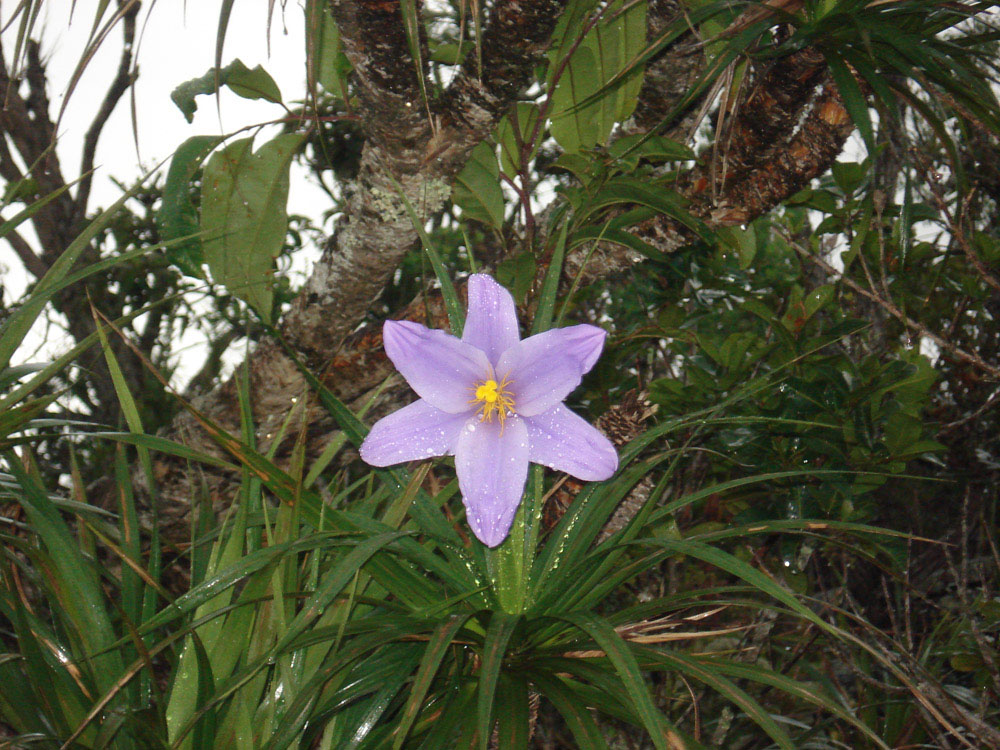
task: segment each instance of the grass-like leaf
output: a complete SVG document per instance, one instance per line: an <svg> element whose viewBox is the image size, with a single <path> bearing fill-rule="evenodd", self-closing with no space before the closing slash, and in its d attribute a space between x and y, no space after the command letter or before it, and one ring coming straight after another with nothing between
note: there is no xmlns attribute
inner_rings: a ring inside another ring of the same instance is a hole
<svg viewBox="0 0 1000 750"><path fill-rule="evenodd" d="M405 742L410 730L417 718L419 710L441 665L447 650L456 636L473 614L471 613L454 615L442 622L430 637L413 681L409 697L403 710L400 722L395 731L393 742L393 750L399 750Z"/></svg>
<svg viewBox="0 0 1000 750"><path fill-rule="evenodd" d="M477 704L478 747L482 750L486 750L492 733L494 700L508 645L516 629L522 620L521 616L498 611L493 613L483 644L482 661L480 669Z"/></svg>
<svg viewBox="0 0 1000 750"><path fill-rule="evenodd" d="M614 666L633 705L658 750L667 750L684 746L676 729L656 707L649 692L648 686L641 673L638 662L627 644L609 623L598 616L582 612L573 612L555 616L572 624L588 635L605 653Z"/></svg>

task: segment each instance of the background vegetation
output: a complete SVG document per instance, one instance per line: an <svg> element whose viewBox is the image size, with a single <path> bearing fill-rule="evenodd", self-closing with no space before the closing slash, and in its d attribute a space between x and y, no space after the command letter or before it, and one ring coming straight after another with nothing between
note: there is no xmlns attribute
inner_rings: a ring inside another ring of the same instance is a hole
<svg viewBox="0 0 1000 750"><path fill-rule="evenodd" d="M0 747L19 748L942 748L1000 748L1000 551L996 533L1000 480L1000 253L996 3L925 0L694 1L307 2L270 11L307 14L302 91L282 94L266 70L222 57L234 0L221 0L216 67L172 94L188 118L222 88L274 104L273 121L221 137L179 131L170 165L148 176L126 175L116 204L95 208L90 193L102 127L134 83L136 28L157 12L132 0L98 3L81 71L98 46L120 44L120 65L88 124L59 122L36 29L40 0L13 9L2 39L0 142L3 259L33 278L25 295L0 309ZM494 553L469 538L450 460L372 471L354 452L372 421L410 398L381 352L380 322L389 316L460 328L464 277L476 269L491 272L516 295L525 332L587 320L610 331L608 350L571 403L617 442L623 465L614 479L590 486L534 468L512 538ZM328 214L307 219L287 198L294 163L329 195ZM66 332L65 353L48 362L29 361L30 338L46 325ZM196 330L204 341L198 368L177 372L179 337ZM64 168L59 133L86 128L80 170ZM288 269L328 229L308 279Z"/></svg>

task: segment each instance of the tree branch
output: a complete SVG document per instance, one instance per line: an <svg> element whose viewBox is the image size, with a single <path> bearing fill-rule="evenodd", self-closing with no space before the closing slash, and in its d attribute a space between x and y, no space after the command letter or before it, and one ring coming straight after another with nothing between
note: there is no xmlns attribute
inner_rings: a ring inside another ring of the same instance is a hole
<svg viewBox="0 0 1000 750"><path fill-rule="evenodd" d="M712 228L746 224L775 207L829 167L841 151L854 126L835 86L828 80L793 137L772 152L764 163L727 185L717 200L713 200L706 180L679 179L682 195L689 202L688 211ZM601 243L588 260L590 246L580 245L567 255L564 266L564 279L574 279L579 274L584 285L628 269L641 258L635 251L608 243ZM638 224L628 231L662 252L672 252L695 239L691 229L672 217L662 214Z"/></svg>
<svg viewBox="0 0 1000 750"><path fill-rule="evenodd" d="M756 72L755 81L745 101L739 102L736 114L725 120L722 130L716 140L717 151L711 165L713 182L720 187L770 160L771 155L782 147L781 139L793 131L796 122L820 80L825 69L824 57L818 50L808 47L774 61L765 70Z"/></svg>
<svg viewBox="0 0 1000 750"><path fill-rule="evenodd" d="M430 148L441 174L454 176L464 165L468 151L488 135L531 78L532 70L548 46L552 32L568 0L535 0L529 3L518 0L498 0L493 6L480 43L481 62L474 53L467 56L458 75L432 109L441 125Z"/></svg>
<svg viewBox="0 0 1000 750"><path fill-rule="evenodd" d="M15 161L7 143L7 139L5 134L0 134L0 178L4 179L9 185L15 184L24 179L24 175L22 174Z"/></svg>
<svg viewBox="0 0 1000 750"><path fill-rule="evenodd" d="M919 322L909 317L892 301L884 298L873 289L867 289L832 266L825 260L812 254L794 242L790 242L791 246L801 255L822 268L829 275L878 305L908 328L935 343L940 349L949 353L957 360L964 362L982 371L995 380L1000 381L1000 368L987 362L976 354L957 347Z"/></svg>
<svg viewBox="0 0 1000 750"><path fill-rule="evenodd" d="M346 213L313 273L280 327L287 341L313 365L320 365L359 321L418 236L405 206L411 204L421 222L442 208L450 195L452 180L464 164L470 151L491 131L531 77L532 69L544 50L564 0L501 0L493 7L483 35L484 80L474 77L474 61L467 61L460 75L444 95L431 105L434 119L433 129L420 104L420 85L403 31L398 2L373 2L369 0L337 0L333 6L347 53L357 73L360 96L371 110L363 115L369 138L365 145L357 179L349 194Z"/></svg>
<svg viewBox="0 0 1000 750"><path fill-rule="evenodd" d="M426 139L430 128L422 102L422 93L428 85L425 66L418 67L411 54L399 0L331 0L330 7L340 33L344 51L353 66L353 85L360 103L359 111L368 140L368 149L386 152L383 157L395 171L414 167L413 159L418 156L421 143ZM418 14L421 3L417 3Z"/></svg>
<svg viewBox="0 0 1000 750"><path fill-rule="evenodd" d="M733 183L724 192L719 207L711 212L712 219L719 225L743 224L760 215L803 188L813 179L829 168L841 151L847 139L854 130L854 124L835 85L828 80L799 130L787 145L771 152L761 165Z"/></svg>
<svg viewBox="0 0 1000 750"><path fill-rule="evenodd" d="M703 46L692 31L684 34L663 49L647 63L635 110L631 119L623 128L627 134L651 132L655 129L669 136L683 131L685 141L689 124L688 116L680 115L667 122L676 107L688 93L704 70L705 60ZM647 14L648 38L652 43L661 38L684 17L685 10L679 0L649 0ZM687 108L688 113L699 104L694 100Z"/></svg>
<svg viewBox="0 0 1000 750"><path fill-rule="evenodd" d="M42 278L48 270L48 266L39 258L30 245L16 230L9 230L3 237L10 245L18 256L25 268L37 279ZM1 216L0 223L5 221Z"/></svg>
<svg viewBox="0 0 1000 750"><path fill-rule="evenodd" d="M134 3L122 14L123 35L122 51L117 72L107 91L99 109L85 135L80 171L81 178L75 199L74 225L82 222L85 216L92 184L95 154L102 131L121 98L135 80L131 69L136 29L136 20L140 7L138 3ZM123 0L119 0L119 7L123 6Z"/></svg>
<svg viewBox="0 0 1000 750"><path fill-rule="evenodd" d="M21 97L19 81L11 81L0 45L0 100L6 104L0 110L0 127L9 138L43 194L50 193L66 185L54 147L54 127L48 115L48 101L45 91L45 73L37 41L29 40L27 47L27 67L26 76L29 86L28 98ZM72 235L72 218L75 213L74 202L67 192L52 201L34 216L32 221L42 247L41 259L48 266L62 252ZM8 150L3 159L5 173L15 166Z"/></svg>

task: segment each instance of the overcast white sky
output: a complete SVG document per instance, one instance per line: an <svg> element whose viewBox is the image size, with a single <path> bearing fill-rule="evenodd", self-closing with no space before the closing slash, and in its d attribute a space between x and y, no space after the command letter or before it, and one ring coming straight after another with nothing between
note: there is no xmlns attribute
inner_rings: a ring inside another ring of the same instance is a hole
<svg viewBox="0 0 1000 750"><path fill-rule="evenodd" d="M231 132L241 126L280 117L280 107L271 103L243 100L224 89L221 98L221 123L214 97L198 97L199 109L190 125L168 96L177 85L206 73L213 66L220 2L216 0L182 2L161 0L153 5L147 0L141 12L137 53L140 76L135 88L139 143L138 155L134 145L129 101L123 101L108 123L97 159L106 176L135 174L144 166L151 166L168 156L187 137L198 134ZM250 67L261 63L276 80L287 102L302 96L305 74L303 12L298 3L276 4L270 36L270 51L268 55L267 0L237 0L231 14L223 54L223 65L238 57ZM54 107L62 105L62 93L85 46L97 0L77 0L71 23L65 11L73 6L73 0L49 0L45 2L44 37ZM120 32L116 30L87 68L63 118L60 151L78 150L96 102L118 66Z"/></svg>
<svg viewBox="0 0 1000 750"><path fill-rule="evenodd" d="M131 105L127 93L107 123L98 150L91 206L106 206L121 195L111 178L127 182L167 159L184 140L193 135L229 133L247 125L275 119L284 113L278 104L244 100L224 89L218 107L213 96L200 96L193 124L188 123L169 97L175 86L206 73L213 66L221 1L217 0L145 0L140 14L137 50L139 78L134 90L138 138L138 153L133 132ZM301 97L305 89L304 11L295 0L276 1L268 46L267 0L236 0L229 23L222 59L224 65L239 57L249 68L261 63L276 81L287 104ZM86 45L98 0L45 0L39 24L50 83L49 93L54 117L63 103L66 89ZM61 121L58 151L67 180L77 177L84 135L119 63L121 30L117 27L89 64L70 100ZM315 217L317 221L330 201L300 172L291 179L290 211ZM11 249L0 241L0 266L7 305L17 299L28 281ZM65 340L38 326L17 356L17 360L45 358L64 350ZM4 33L4 47L9 59L14 46L16 24ZM18 3L0 1L0 18L5 23ZM295 264L301 272L319 252L307 250Z"/></svg>

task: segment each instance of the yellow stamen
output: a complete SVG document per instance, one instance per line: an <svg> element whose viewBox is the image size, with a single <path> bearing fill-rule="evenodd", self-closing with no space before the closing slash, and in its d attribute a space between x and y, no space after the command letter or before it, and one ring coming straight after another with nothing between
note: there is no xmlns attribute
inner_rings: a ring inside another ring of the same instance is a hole
<svg viewBox="0 0 1000 750"><path fill-rule="evenodd" d="M476 389L476 400L483 400L492 403L498 399L498 395L496 391L498 385L495 380L490 379Z"/></svg>
<svg viewBox="0 0 1000 750"><path fill-rule="evenodd" d="M480 411L480 421L491 422L495 414L499 420L502 432L506 417L513 412L514 406L513 394L508 390L510 383L509 379L506 375L499 384L494 379L487 379L474 388L475 398L468 402L472 404L477 404L481 402Z"/></svg>

